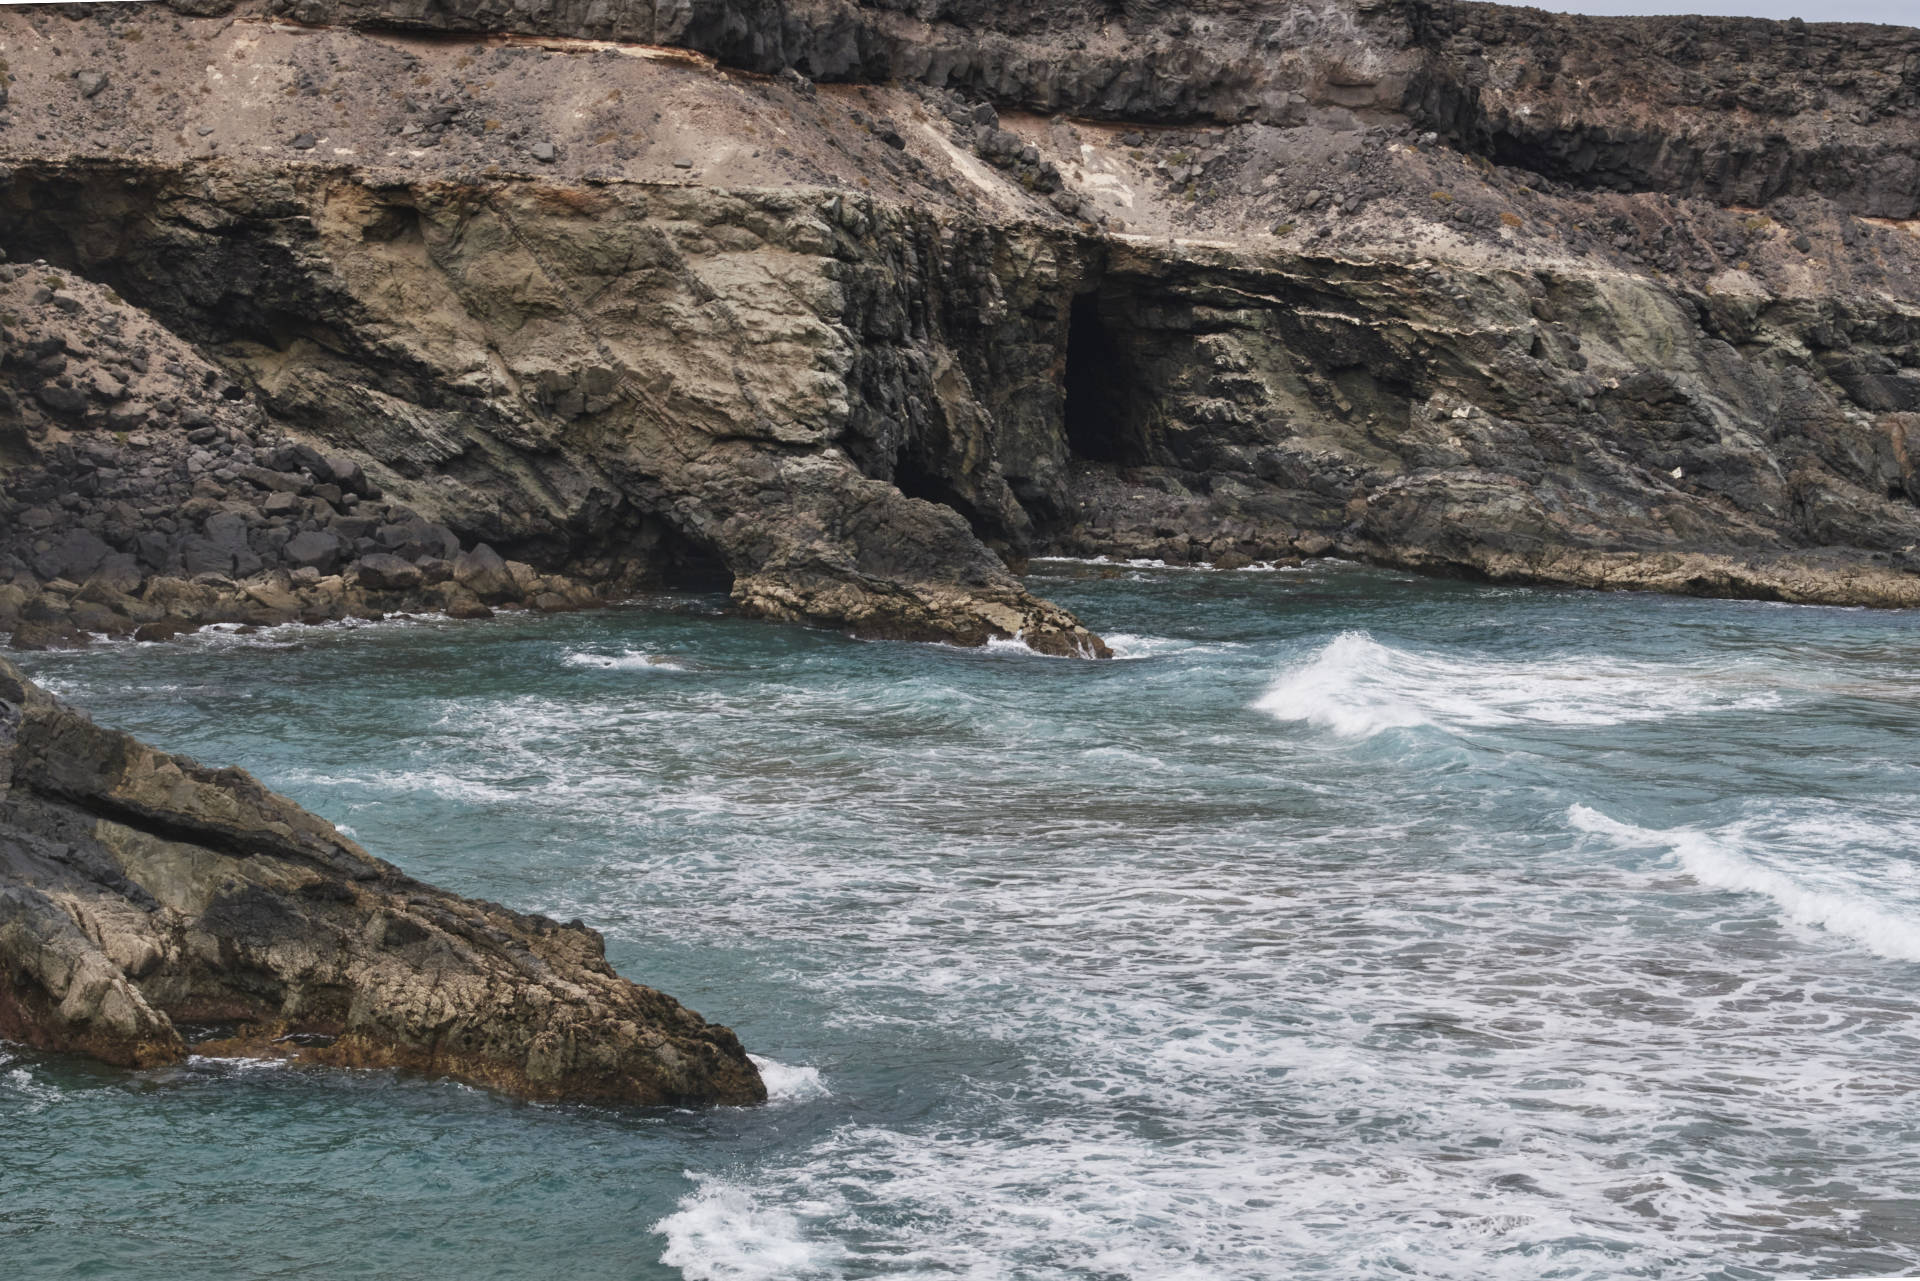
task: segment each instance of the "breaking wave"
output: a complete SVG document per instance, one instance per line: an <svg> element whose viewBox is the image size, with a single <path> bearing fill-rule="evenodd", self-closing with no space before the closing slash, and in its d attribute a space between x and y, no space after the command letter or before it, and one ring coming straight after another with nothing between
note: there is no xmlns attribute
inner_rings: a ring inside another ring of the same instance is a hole
<svg viewBox="0 0 1920 1281"><path fill-rule="evenodd" d="M1727 679L1725 672L1693 671L1672 665L1610 661L1583 655L1518 661L1436 656L1384 645L1364 631L1343 632L1276 677L1253 706L1280 721L1307 723L1344 737L1363 738L1391 729L1426 726L1453 729L1522 725L1601 726L1717 711L1767 708L1781 701L1776 691Z"/></svg>

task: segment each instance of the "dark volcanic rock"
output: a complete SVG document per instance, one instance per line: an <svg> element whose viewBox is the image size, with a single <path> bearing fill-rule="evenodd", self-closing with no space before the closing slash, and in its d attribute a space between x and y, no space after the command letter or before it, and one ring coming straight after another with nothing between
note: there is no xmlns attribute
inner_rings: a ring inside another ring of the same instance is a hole
<svg viewBox="0 0 1920 1281"><path fill-rule="evenodd" d="M664 995L619 978L604 960L602 939L590 929L455 896L411 880L238 769L212 770L95 725L0 662L0 977L0 1037L138 1067L179 1060L189 1051L176 1022L222 1025L224 1039L195 1048L361 1067L393 1067L447 1076L531 1098L584 1098L648 1104L749 1103L765 1099L764 1085L735 1037Z"/></svg>

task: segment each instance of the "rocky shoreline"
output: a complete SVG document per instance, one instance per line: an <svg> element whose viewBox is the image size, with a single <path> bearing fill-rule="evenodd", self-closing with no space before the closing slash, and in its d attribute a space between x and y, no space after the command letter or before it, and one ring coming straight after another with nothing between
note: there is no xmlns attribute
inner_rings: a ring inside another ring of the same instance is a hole
<svg viewBox="0 0 1920 1281"><path fill-rule="evenodd" d="M211 769L99 727L0 660L0 974L0 1037L139 1069L182 1060L190 1053L285 1058L336 1066L406 1069L536 1099L569 1098L653 1105L760 1102L766 1089L733 1032L612 971L596 931L451 894L411 879L238 769Z"/></svg>
<svg viewBox="0 0 1920 1281"><path fill-rule="evenodd" d="M1104 641L1017 577L1033 555L1138 557L1223 568L1328 555L1492 581L1920 608L1920 41L1911 29L1696 19L1588 20L1443 0L894 5L853 0L562 0L536 8L479 0L174 0L0 8L0 629L18 649L420 612L576 609L661 588L727 592L742 614L874 636L1105 657ZM142 1066L188 1053L180 1024L220 1025L226 1049L440 1073L527 1096L751 1103L765 1090L731 1032L611 973L594 934L420 886L237 770L212 771L103 730L0 665L0 1036Z"/></svg>
<svg viewBox="0 0 1920 1281"><path fill-rule="evenodd" d="M1101 641L1014 576L1031 554L1146 556L1183 564L1326 554L1486 579L1900 607L1920 604L1920 239L1905 31L1753 22L1561 20L1485 6L1376 0L1099 11L1069 0L1022 11L950 5L936 21L851 3L554 6L535 15L481 5L193 3L6 13L9 100L0 111L0 463L0 622L25 645L199 624L578 606L668 586L730 591L743 613L860 633L971 644L1017 635L1049 653L1100 655ZM1778 66L1814 88L1756 98L1736 69ZM1637 82L1665 104L1654 121L1625 92Z"/></svg>

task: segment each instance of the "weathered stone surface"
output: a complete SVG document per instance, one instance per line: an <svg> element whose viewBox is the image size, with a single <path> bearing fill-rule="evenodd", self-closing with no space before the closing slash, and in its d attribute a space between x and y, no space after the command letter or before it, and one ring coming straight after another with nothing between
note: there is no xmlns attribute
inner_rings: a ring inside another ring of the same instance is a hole
<svg viewBox="0 0 1920 1281"><path fill-rule="evenodd" d="M590 929L459 897L412 880L238 769L213 770L97 726L0 661L0 976L0 1037L138 1068L181 1059L188 1049L176 1022L218 1025L225 1035L196 1048L211 1052L298 1058L343 1066L399 1068L452 1077L525 1097L594 1099L639 1103L748 1103L765 1099L765 1089L735 1036L660 993L622 980L604 961L602 939Z"/></svg>
<svg viewBox="0 0 1920 1281"><path fill-rule="evenodd" d="M356 564L354 571L361 585L372 590L387 591L405 591L421 586L424 580L421 570L410 562L390 553L374 553L361 558Z"/></svg>
<svg viewBox="0 0 1920 1281"><path fill-rule="evenodd" d="M1188 564L1340 554L1444 573L1901 606L1914 600L1920 241L1911 227L1862 215L1899 209L1910 185L1912 35L1899 31L1686 20L1603 23L1414 0L1096 7L1062 0L1019 9L796 1L443 6L318 1L279 8L315 22L541 32L540 51L506 42L372 40L350 31L183 22L183 32L89 46L75 22L73 54L143 84L171 58L240 55L330 85L347 110L327 131L326 172L283 151L313 116L299 101L257 125L209 83L207 119L221 119L219 158L155 116L155 154L89 149L105 124L3 141L11 174L0 216L13 260L0 309L21 317L0 381L25 424L6 448L16 521L0 527L0 576L37 593L39 560L76 527L136 561L149 582L203 577L141 600L200 622L248 618L250 582L390 554L431 567L416 586L291 581L302 617L449 606L465 551L496 548L508 570L466 587L481 604L574 603L663 586L729 591L753 615L917 640L1022 636L1062 652L1101 652L1064 612L1028 595L1008 568L1037 552L1155 556ZM742 65L785 69L764 81L716 74L700 57L607 52L568 36L675 42ZM40 391L91 382L98 365L125 390L62 418ZM552 108L590 64L604 90L592 113ZM1826 105L1755 82L1742 66L1790 70ZM103 428L121 406L153 406L148 425L121 442ZM337 564L302 563L315 530L340 539ZM857 94L815 93L810 78L875 79Z"/></svg>

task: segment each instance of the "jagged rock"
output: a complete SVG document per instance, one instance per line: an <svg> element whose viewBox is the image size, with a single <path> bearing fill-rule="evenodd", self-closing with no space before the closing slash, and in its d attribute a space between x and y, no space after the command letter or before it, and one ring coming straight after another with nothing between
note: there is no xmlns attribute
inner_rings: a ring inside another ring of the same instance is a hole
<svg viewBox="0 0 1920 1281"><path fill-rule="evenodd" d="M0 1036L42 1048L77 1051L129 1068L179 1061L190 1050L177 1023L217 1024L224 1034L192 1048L213 1053L295 1058L340 1066L398 1068L454 1078L524 1097L589 1099L648 1104L749 1103L765 1099L765 1089L735 1036L658 992L623 980L605 963L602 938L590 929L463 898L412 880L238 769L213 770L95 725L0 661L0 974Z"/></svg>
<svg viewBox="0 0 1920 1281"><path fill-rule="evenodd" d="M84 98L92 98L105 89L110 81L106 73L93 70L83 70L76 73L74 79L80 95Z"/></svg>

